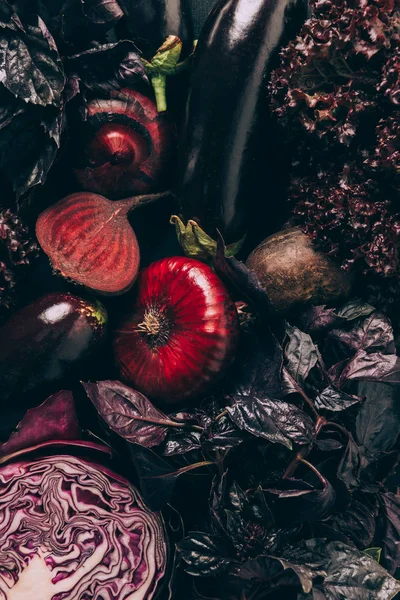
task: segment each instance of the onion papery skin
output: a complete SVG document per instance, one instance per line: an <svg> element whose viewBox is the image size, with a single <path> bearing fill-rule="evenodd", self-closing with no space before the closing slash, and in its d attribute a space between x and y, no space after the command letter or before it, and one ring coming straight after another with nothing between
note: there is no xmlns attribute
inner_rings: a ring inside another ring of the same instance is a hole
<svg viewBox="0 0 400 600"><path fill-rule="evenodd" d="M149 511L135 488L122 478L97 463L72 456L60 455L12 462L0 468L0 600L111 600L149 600L153 598L159 582L165 572L167 551L163 525L160 515Z"/></svg>
<svg viewBox="0 0 400 600"><path fill-rule="evenodd" d="M219 380L233 360L237 344L239 328L236 308L223 284L211 268L199 261L182 257L172 257L155 262L141 272L138 277L136 302L131 313L122 322L114 334L113 346L116 360L122 379L144 394L162 403L175 404L198 397ZM146 327L150 327L155 326L156 335L150 334Z"/></svg>
<svg viewBox="0 0 400 600"><path fill-rule="evenodd" d="M140 253L136 236L126 217L131 207L129 202L113 202L97 194L81 192L69 196L46 209L39 217L36 224L36 234L41 247L50 260L52 266L60 275L92 290L107 295L121 294L129 289L136 278L139 269Z"/></svg>
<svg viewBox="0 0 400 600"><path fill-rule="evenodd" d="M124 89L119 92L112 93L110 99L94 99L87 106L87 121L81 125L82 137L80 143L82 149L77 156L74 171L79 184L84 190L101 194L111 199L120 199L130 194L138 194L147 193L157 189L165 183L165 177L172 159L174 134L173 127L166 113L158 114L156 102L141 93L128 89Z"/></svg>

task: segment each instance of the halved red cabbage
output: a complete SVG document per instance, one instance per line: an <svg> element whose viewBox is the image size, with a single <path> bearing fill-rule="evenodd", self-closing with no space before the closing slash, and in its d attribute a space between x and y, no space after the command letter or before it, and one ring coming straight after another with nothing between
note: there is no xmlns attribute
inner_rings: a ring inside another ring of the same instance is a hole
<svg viewBox="0 0 400 600"><path fill-rule="evenodd" d="M0 600L151 600L165 571L167 550L162 519L157 513L151 513L135 488L124 479L99 464L73 456L61 455L12 462L0 468Z"/></svg>

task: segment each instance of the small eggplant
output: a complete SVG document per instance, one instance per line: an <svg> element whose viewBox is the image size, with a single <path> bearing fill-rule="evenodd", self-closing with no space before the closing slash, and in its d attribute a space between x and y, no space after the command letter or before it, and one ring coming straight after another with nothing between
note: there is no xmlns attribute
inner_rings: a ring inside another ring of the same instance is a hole
<svg viewBox="0 0 400 600"><path fill-rule="evenodd" d="M98 348L104 339L107 319L106 311L98 301L91 302L74 295L66 293L51 293L40 298L16 313L1 326L0 333L0 398L3 403L12 398L22 398L26 394L42 388L47 391L48 386L63 379L66 374L80 363L87 360Z"/></svg>
<svg viewBox="0 0 400 600"><path fill-rule="evenodd" d="M273 61L281 45L296 35L307 15L307 0L221 0L210 13L199 39L194 56L192 78L181 145L178 194L181 202L181 214L185 220L196 221L209 236L215 237L216 229L220 231L227 243L237 243L246 234L253 206L268 202L273 212L270 196L274 196L264 164L259 170L260 156L267 164L266 144L274 144L274 140L265 139L266 132L260 135L261 124L260 117L268 111L263 101L266 77L273 66Z"/></svg>

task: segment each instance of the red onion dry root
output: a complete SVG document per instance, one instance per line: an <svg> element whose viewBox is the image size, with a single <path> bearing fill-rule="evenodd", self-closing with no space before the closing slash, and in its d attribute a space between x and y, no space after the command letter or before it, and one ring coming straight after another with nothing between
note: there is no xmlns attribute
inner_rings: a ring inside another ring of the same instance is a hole
<svg viewBox="0 0 400 600"><path fill-rule="evenodd" d="M172 125L166 114L159 114L155 102L139 92L127 89L117 92L113 92L110 99L99 99L91 101L88 106L87 119L82 126L84 138L82 141L83 149L77 158L75 172L77 180L84 190L101 194L113 199L120 199L127 195L148 193L163 184L172 156L172 143L174 136Z"/></svg>
<svg viewBox="0 0 400 600"><path fill-rule="evenodd" d="M212 269L199 261L181 257L173 257L155 262L138 275L136 304L114 335L114 349L116 361L123 379L145 395L168 404L174 404L197 397L211 387L223 374L234 358L239 331L237 311L224 286Z"/></svg>

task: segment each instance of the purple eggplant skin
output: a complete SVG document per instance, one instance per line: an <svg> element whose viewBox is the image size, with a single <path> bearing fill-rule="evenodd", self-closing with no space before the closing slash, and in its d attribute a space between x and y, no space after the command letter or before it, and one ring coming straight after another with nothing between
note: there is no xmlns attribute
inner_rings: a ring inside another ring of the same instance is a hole
<svg viewBox="0 0 400 600"><path fill-rule="evenodd" d="M26 394L32 394L36 391L63 379L71 369L90 358L97 350L105 339L107 316L104 307L97 301L88 301L69 293L54 292L43 296L17 312L0 327L0 403L15 398L23 399Z"/></svg>
<svg viewBox="0 0 400 600"><path fill-rule="evenodd" d="M151 58L169 35L178 36L183 44L181 57L185 58L193 50L193 28L189 0L119 0L125 16L121 24L126 27L130 37L141 51L146 59Z"/></svg>
<svg viewBox="0 0 400 600"><path fill-rule="evenodd" d="M239 242L247 231L251 214L255 215L251 204L272 203L270 197L273 193L265 172L268 167L267 147L276 144L265 131L264 114L268 113L266 94L267 76L275 65L279 49L297 34L307 17L308 7L306 0L220 0L212 10L200 35L194 57L191 84L179 154L178 191L181 214L184 218L196 220L205 231L214 238L218 228L227 243Z"/></svg>

